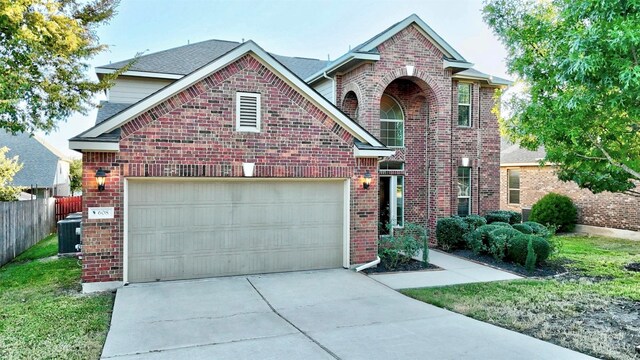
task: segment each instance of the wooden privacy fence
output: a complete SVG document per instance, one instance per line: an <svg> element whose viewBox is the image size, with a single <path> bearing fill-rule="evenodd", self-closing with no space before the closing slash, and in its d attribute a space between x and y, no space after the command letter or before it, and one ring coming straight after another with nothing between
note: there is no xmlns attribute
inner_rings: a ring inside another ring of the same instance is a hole
<svg viewBox="0 0 640 360"><path fill-rule="evenodd" d="M60 197L55 199L55 214L56 222L65 218L69 214L82 211L82 196L74 196L72 197Z"/></svg>
<svg viewBox="0 0 640 360"><path fill-rule="evenodd" d="M54 207L55 201L53 198L46 198L27 201L4 202L0 202L0 266L5 264L49 234L55 231L56 224Z"/></svg>

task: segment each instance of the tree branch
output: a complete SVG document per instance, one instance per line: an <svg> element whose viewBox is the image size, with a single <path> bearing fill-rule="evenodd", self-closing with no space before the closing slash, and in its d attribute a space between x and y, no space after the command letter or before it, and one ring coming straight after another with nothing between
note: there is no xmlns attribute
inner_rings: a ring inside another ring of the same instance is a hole
<svg viewBox="0 0 640 360"><path fill-rule="evenodd" d="M603 154L606 158L612 165L620 167L620 168L637 179L640 179L640 172L636 171L637 170L632 169L625 164L618 161L614 160L608 152L604 148L600 142L593 138L593 136L589 136L592 142Z"/></svg>

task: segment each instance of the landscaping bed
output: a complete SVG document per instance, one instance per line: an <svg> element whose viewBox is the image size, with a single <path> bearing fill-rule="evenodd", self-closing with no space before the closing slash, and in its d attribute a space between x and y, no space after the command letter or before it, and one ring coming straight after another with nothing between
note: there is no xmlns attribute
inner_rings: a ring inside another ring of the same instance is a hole
<svg viewBox="0 0 640 360"><path fill-rule="evenodd" d="M406 295L459 313L591 355L599 358L610 359L640 359L635 349L640 343L640 273L624 269L627 264L640 262L640 242L599 237L573 236L560 236L553 239L560 244L558 252L539 267L544 273L528 274L533 278L501 282L459 285L437 288L414 289L402 291ZM567 270L553 275L553 271L544 272L547 263L559 266ZM490 263L499 267L504 264Z"/></svg>
<svg viewBox="0 0 640 360"><path fill-rule="evenodd" d="M99 359L108 329L113 305L114 295L110 293L91 295L80 294L80 283L81 265L77 258L57 258L57 236L50 236L19 256L12 262L0 268L0 359Z"/></svg>
<svg viewBox="0 0 640 360"><path fill-rule="evenodd" d="M452 254L461 257L488 265L489 266L497 268L514 273L527 277L548 277L559 276L567 273L567 265L572 261L562 258L557 258L549 259L543 263L539 264L536 268L530 271L520 264L498 260L491 256L484 254L474 254L473 251L466 249L452 251Z"/></svg>
<svg viewBox="0 0 640 360"><path fill-rule="evenodd" d="M435 270L441 270L441 268L435 265L428 263L424 263L418 260L405 258L399 265L394 267L393 265L388 263L383 257L380 263L375 267L370 268L363 270L364 273L369 274L380 273L395 272L412 271Z"/></svg>

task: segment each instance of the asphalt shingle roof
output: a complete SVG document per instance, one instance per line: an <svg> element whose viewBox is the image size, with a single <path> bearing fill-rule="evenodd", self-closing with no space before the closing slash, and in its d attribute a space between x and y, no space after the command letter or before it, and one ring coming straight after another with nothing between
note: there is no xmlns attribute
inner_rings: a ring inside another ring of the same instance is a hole
<svg viewBox="0 0 640 360"><path fill-rule="evenodd" d="M216 59L240 45L242 43L215 39L178 47L158 52L140 56L136 62L131 66L130 71L135 71L161 73L181 75L186 75ZM308 58L292 57L270 54L299 77L304 79L306 77L325 67L328 61ZM101 66L98 68L113 69L120 69L130 62L131 59L121 61Z"/></svg>
<svg viewBox="0 0 640 360"><path fill-rule="evenodd" d="M24 134L13 135L3 130L0 130L0 147L7 147L10 149L6 156L12 158L17 155L19 162L23 164L23 168L15 175L13 180L12 185L17 186L24 186L53 187L58 163L60 157L53 152L34 137Z"/></svg>
<svg viewBox="0 0 640 360"><path fill-rule="evenodd" d="M513 164L532 163L537 163L546 156L546 154L543 147L541 147L536 151L532 151L523 149L518 145L512 143L505 139L501 139L501 143L500 164L503 165Z"/></svg>

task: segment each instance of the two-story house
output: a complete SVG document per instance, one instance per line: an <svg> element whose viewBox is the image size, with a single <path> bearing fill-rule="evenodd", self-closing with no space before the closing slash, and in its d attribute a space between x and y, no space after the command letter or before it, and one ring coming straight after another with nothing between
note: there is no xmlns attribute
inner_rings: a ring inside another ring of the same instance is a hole
<svg viewBox="0 0 640 360"><path fill-rule="evenodd" d="M509 85L508 81L479 72L417 16L413 14L331 62L270 54L253 42L206 41L142 56L119 78L99 111L95 126L70 140L70 147L83 152L84 177L83 278L87 291L134 282L353 266L373 262L377 257L377 241L387 223L401 229L408 221L433 229L438 217L485 212L499 207L499 162L500 142L496 118L492 113L495 89ZM128 60L96 68L98 76L111 73L127 64Z"/></svg>

